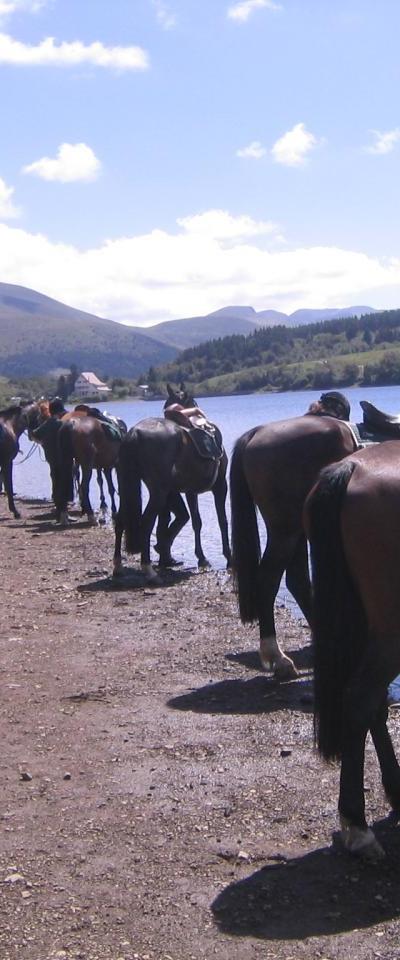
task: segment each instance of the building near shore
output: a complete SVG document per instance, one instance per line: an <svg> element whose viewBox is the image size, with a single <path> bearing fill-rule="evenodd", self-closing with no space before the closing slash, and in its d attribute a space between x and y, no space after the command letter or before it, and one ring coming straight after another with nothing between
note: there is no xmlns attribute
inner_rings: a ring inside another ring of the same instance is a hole
<svg viewBox="0 0 400 960"><path fill-rule="evenodd" d="M74 394L77 398L87 398L106 399L112 392L110 388L96 376L93 372L88 371L86 372L82 372L75 381Z"/></svg>

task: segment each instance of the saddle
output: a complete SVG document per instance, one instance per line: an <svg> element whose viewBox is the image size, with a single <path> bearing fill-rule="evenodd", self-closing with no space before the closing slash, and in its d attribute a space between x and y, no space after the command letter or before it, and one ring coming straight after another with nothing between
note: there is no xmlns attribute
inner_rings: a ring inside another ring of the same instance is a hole
<svg viewBox="0 0 400 960"><path fill-rule="evenodd" d="M387 438L391 437L400 439L400 415L392 415L381 411L368 401L360 401L360 405L363 411L363 424L359 426L363 426L368 433L379 435Z"/></svg>
<svg viewBox="0 0 400 960"><path fill-rule="evenodd" d="M165 409L164 414L165 418L176 422L184 431L194 445L198 454L203 458L215 461L219 461L222 457L224 452L222 442L215 426L205 416L200 409L196 407L186 408L182 407L178 404L175 404L170 407Z"/></svg>
<svg viewBox="0 0 400 960"><path fill-rule="evenodd" d="M90 406L87 404L79 404L74 409L78 411L80 410L86 412L88 416L90 416L98 420L102 423L103 429L106 434L110 439L115 440L122 441L123 433L122 427L117 418L112 415L102 411L96 407Z"/></svg>

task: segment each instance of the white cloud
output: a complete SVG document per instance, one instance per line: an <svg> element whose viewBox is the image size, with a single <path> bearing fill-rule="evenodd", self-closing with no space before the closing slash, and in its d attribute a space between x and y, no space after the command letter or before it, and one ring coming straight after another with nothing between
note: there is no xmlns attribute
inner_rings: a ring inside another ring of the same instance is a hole
<svg viewBox="0 0 400 960"><path fill-rule="evenodd" d="M275 162L289 166L298 166L304 164L310 151L316 147L320 141L311 132L307 131L304 123L298 123L289 131L284 134L272 147L271 152Z"/></svg>
<svg viewBox="0 0 400 960"><path fill-rule="evenodd" d="M172 29L175 27L177 20L176 15L172 12L167 4L161 0L152 0L152 3L155 9L157 19L163 29L168 30Z"/></svg>
<svg viewBox="0 0 400 960"><path fill-rule="evenodd" d="M266 150L259 141L252 141L247 147L241 148L236 151L236 155L239 157L244 158L260 159L266 154Z"/></svg>
<svg viewBox="0 0 400 960"><path fill-rule="evenodd" d="M0 220L17 218L20 214L20 210L14 204L12 199L14 191L14 187L8 187L3 179L0 178Z"/></svg>
<svg viewBox="0 0 400 960"><path fill-rule="evenodd" d="M36 13L46 5L47 0L0 0L0 19L11 16L11 15L20 11L23 12Z"/></svg>
<svg viewBox="0 0 400 960"><path fill-rule="evenodd" d="M213 209L200 214L178 219L176 223L183 228L187 235L202 237L220 241L230 241L274 233L278 227L270 221L256 221L247 215L234 216L223 210Z"/></svg>
<svg viewBox="0 0 400 960"><path fill-rule="evenodd" d="M289 312L301 307L320 307L361 302L399 306L400 259L382 260L355 251L326 246L295 249L276 249L275 235L247 216L235 217L224 211L209 211L205 213L183 218L175 231L168 233L157 228L147 234L108 240L98 247L84 251L69 245L53 243L44 235L34 235L6 224L0 225L0 275L3 281L30 287L73 306L110 318L143 326L163 320L204 314L231 303L249 303L259 310L274 306Z"/></svg>
<svg viewBox="0 0 400 960"><path fill-rule="evenodd" d="M278 10L282 9L280 4L273 2L273 0L240 0L240 2L235 3L228 8L227 13L227 18L240 22L246 22L257 9L264 8L272 10Z"/></svg>
<svg viewBox="0 0 400 960"><path fill-rule="evenodd" d="M97 179L102 165L91 148L84 143L72 144L64 143L59 146L56 158L44 157L22 168L22 173L35 175L44 180L61 182L92 181Z"/></svg>
<svg viewBox="0 0 400 960"><path fill-rule="evenodd" d="M394 128L396 129L382 133L373 129L371 132L375 138L375 142L370 146L365 148L366 152L377 155L384 155L392 152L395 146L400 140L400 128Z"/></svg>
<svg viewBox="0 0 400 960"><path fill-rule="evenodd" d="M42 66L73 67L87 64L98 67L114 69L118 71L131 70L146 70L149 66L149 59L145 50L136 46L122 46L108 47L97 41L87 45L79 41L57 43L54 38L48 37L35 46L21 42L4 33L0 33L0 62L16 66Z"/></svg>

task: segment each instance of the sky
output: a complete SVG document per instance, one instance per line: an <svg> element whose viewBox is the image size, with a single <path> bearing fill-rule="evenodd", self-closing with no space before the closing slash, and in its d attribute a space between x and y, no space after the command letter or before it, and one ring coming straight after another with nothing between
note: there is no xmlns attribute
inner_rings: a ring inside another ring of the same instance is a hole
<svg viewBox="0 0 400 960"><path fill-rule="evenodd" d="M366 305L381 309L400 307L400 56L400 2L394 0L181 0L0 0L0 281L26 286L80 309L124 323L145 326L172 319L202 315L229 305L249 305L258 310L274 309L289 313L297 309Z"/></svg>

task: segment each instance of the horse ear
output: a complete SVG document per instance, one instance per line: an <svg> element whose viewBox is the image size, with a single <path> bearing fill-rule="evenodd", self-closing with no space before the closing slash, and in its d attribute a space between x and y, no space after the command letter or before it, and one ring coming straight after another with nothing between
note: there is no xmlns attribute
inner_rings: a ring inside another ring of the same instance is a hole
<svg viewBox="0 0 400 960"><path fill-rule="evenodd" d="M168 394L171 399L175 396L174 392L171 387L169 383L167 383L166 386Z"/></svg>

